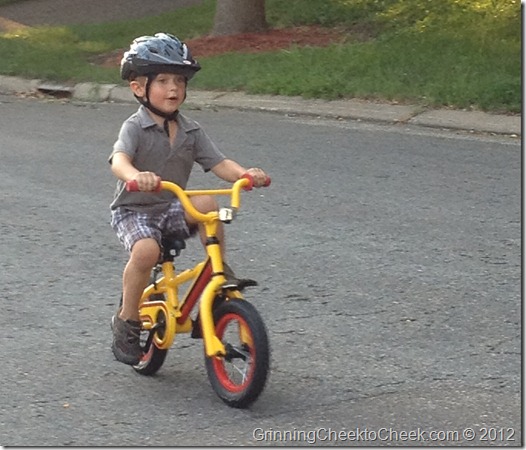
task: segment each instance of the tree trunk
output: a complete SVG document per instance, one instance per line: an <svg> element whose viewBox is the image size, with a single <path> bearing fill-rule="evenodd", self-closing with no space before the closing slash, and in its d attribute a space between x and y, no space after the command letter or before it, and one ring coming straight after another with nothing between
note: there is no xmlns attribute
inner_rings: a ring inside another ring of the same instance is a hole
<svg viewBox="0 0 526 450"><path fill-rule="evenodd" d="M214 36L235 34L251 32L259 32L267 29L267 25L265 17L265 0L217 0L217 3L212 34Z"/></svg>

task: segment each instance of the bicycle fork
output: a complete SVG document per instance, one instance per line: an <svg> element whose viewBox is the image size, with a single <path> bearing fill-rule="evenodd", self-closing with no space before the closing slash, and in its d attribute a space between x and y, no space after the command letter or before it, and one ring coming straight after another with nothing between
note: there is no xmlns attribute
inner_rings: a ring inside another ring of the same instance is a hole
<svg viewBox="0 0 526 450"><path fill-rule="evenodd" d="M223 344L216 334L213 318L213 304L216 297L221 290L223 285L226 280L223 271L223 265L220 244L216 236L217 222L212 223L205 223L207 235L206 247L212 272L209 281L203 291L199 308L199 315L201 323L201 327L206 355L209 357L226 355L226 351ZM242 298L238 291L236 295L232 292L232 297L237 297Z"/></svg>

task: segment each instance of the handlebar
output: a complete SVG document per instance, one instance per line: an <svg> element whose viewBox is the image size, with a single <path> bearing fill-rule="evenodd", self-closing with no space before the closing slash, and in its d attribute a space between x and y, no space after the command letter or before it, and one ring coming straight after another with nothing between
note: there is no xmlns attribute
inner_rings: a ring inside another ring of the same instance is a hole
<svg viewBox="0 0 526 450"><path fill-rule="evenodd" d="M231 208L235 210L239 209L240 201L240 190L251 191L254 186L254 182L253 178L250 174L246 173L233 184L231 188L219 189L197 190L184 190L178 185L174 183L162 180L153 192L158 192L162 190L168 190L178 197L184 209L196 220L200 222L205 222L217 218L217 211L204 214L200 212L195 208L190 200L190 196L205 195L231 195ZM126 190L129 192L139 192L138 184L136 180L130 180L125 183ZM272 181L268 176L263 187L268 187Z"/></svg>

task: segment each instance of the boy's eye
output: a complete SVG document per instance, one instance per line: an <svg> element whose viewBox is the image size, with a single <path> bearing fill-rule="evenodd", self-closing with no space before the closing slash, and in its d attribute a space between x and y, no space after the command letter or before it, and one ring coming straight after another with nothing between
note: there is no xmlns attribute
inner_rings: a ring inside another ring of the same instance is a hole
<svg viewBox="0 0 526 450"><path fill-rule="evenodd" d="M185 82L185 77L183 76L178 75L173 77L163 76L158 76L155 80L161 84L164 84L169 83L171 79L175 84L184 84Z"/></svg>

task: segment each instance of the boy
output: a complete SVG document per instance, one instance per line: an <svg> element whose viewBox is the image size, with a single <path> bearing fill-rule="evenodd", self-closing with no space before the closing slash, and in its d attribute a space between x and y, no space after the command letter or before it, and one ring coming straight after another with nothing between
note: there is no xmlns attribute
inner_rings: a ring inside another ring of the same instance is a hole
<svg viewBox="0 0 526 450"><path fill-rule="evenodd" d="M118 179L115 197L111 205L112 217L111 224L121 242L131 255L123 273L123 306L112 318L113 339L112 350L117 360L130 365L138 364L142 356L139 341L140 325L138 307L141 295L149 280L150 274L160 255L161 234L176 235L185 240L199 230L203 241L203 231L200 225L185 213L179 201L169 192L154 192L160 180L171 181L185 188L195 161L206 171L211 170L217 177L233 183L246 173L252 175L256 187L262 186L267 178L263 170L255 168L246 169L234 161L226 158L196 122L179 113L179 108L186 98L187 83L200 68L187 46L171 34L159 33L154 36L145 36L135 39L121 61L121 77L129 82L130 89L141 104L138 111L124 122L110 157L111 170ZM217 209L215 198L208 196L192 197L192 202L199 211L206 213ZM137 180L140 192L127 192L124 183L129 180ZM218 238L224 253L224 234L221 226L218 232ZM234 278L230 268L225 263L225 277Z"/></svg>

